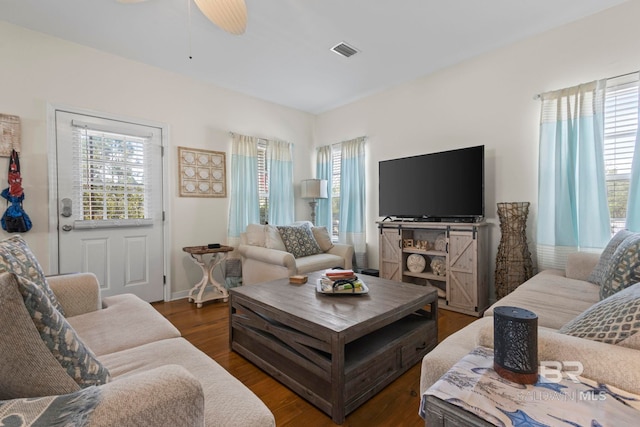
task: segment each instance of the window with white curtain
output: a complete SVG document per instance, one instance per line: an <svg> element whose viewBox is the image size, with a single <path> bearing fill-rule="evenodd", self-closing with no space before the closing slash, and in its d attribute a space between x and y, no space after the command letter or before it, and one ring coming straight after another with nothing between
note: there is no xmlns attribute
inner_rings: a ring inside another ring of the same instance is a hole
<svg viewBox="0 0 640 427"><path fill-rule="evenodd" d="M266 224L268 219L269 203L269 175L267 157L267 140L259 139L258 142L258 184L259 200L260 224Z"/></svg>
<svg viewBox="0 0 640 427"><path fill-rule="evenodd" d="M627 213L627 204L630 185L631 169L638 125L638 74L608 80L605 95L604 134L604 154L608 204L610 213L612 234L625 228Z"/></svg>
<svg viewBox="0 0 640 427"><path fill-rule="evenodd" d="M341 144L334 144L332 147L332 173L330 186L331 198L331 216L332 220L331 233L333 241L337 242L339 238L340 201L341 175L341 160L342 156L341 149Z"/></svg>
<svg viewBox="0 0 640 427"><path fill-rule="evenodd" d="M149 137L132 135L90 127L74 120L73 134L74 154L74 205L81 208L76 214L79 221L137 220L152 218L151 205L151 152L152 146L149 142Z"/></svg>

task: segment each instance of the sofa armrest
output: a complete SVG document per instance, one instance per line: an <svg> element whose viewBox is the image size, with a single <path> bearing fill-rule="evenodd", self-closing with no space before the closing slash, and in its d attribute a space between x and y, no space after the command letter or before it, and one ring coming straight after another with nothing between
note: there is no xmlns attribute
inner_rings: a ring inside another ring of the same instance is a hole
<svg viewBox="0 0 640 427"><path fill-rule="evenodd" d="M65 312L65 317L70 317L98 310L101 306L100 287L96 276L91 273L76 273L72 274L47 276L46 280L60 303Z"/></svg>
<svg viewBox="0 0 640 427"><path fill-rule="evenodd" d="M101 386L101 401L90 416L89 423L92 427L123 426L128 425L156 427L165 426L170 427L182 425L187 426L204 426L204 395L200 382L183 367L176 365L166 365L161 367L129 376L117 378L111 382Z"/></svg>
<svg viewBox="0 0 640 427"><path fill-rule="evenodd" d="M345 259L345 264L344 269L352 269L353 265L352 266L352 261L354 253L354 249L352 245L346 244L335 243L332 248L327 251L328 253L339 256Z"/></svg>
<svg viewBox="0 0 640 427"><path fill-rule="evenodd" d="M635 394L640 394L640 351L624 347L576 337L559 333L555 330L542 327L538 327L538 355L539 361L568 362L580 362L584 369L581 375L592 380L619 388ZM487 324L480 330L479 345L493 348L493 324Z"/></svg>
<svg viewBox="0 0 640 427"><path fill-rule="evenodd" d="M601 254L585 252L575 252L568 255L566 263L565 272L566 277L568 278L586 281L589 276L598 263Z"/></svg>
<svg viewBox="0 0 640 427"><path fill-rule="evenodd" d="M248 245L239 245L238 250L241 256L269 264L282 266L290 270L296 271L296 264L294 256L288 252L263 247Z"/></svg>

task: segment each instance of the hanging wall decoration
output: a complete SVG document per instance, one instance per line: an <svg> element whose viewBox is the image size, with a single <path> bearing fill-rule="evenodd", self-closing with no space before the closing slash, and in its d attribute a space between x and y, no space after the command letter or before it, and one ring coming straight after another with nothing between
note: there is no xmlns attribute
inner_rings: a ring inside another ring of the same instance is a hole
<svg viewBox="0 0 640 427"><path fill-rule="evenodd" d="M226 164L224 152L195 149L183 147L178 147L179 171L179 195L182 197L215 197L222 198L226 197Z"/></svg>
<svg viewBox="0 0 640 427"><path fill-rule="evenodd" d="M0 156L5 157L10 157L13 149L17 152L21 152L21 139L20 118L17 116L4 114L0 114Z"/></svg>

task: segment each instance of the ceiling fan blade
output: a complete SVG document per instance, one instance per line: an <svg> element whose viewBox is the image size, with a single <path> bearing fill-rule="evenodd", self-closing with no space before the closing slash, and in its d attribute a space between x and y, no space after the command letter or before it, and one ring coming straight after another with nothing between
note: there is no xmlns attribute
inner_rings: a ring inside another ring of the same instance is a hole
<svg viewBox="0 0 640 427"><path fill-rule="evenodd" d="M245 32L247 23L247 12L246 5L244 0L194 0L199 9L206 17L223 30L235 35L240 35Z"/></svg>

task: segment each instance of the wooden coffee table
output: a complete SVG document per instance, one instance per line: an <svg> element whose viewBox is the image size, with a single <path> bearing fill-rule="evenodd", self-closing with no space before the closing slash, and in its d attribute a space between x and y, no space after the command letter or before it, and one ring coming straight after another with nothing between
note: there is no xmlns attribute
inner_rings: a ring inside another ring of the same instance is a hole
<svg viewBox="0 0 640 427"><path fill-rule="evenodd" d="M332 417L333 421L342 424L346 416L422 359L437 343L437 290L432 287L401 283L371 276L360 276L370 290L365 295L326 295L317 293L315 288L321 272L310 273L308 283L301 285L289 284L288 278L230 289L230 347L245 357L302 397Z"/></svg>

